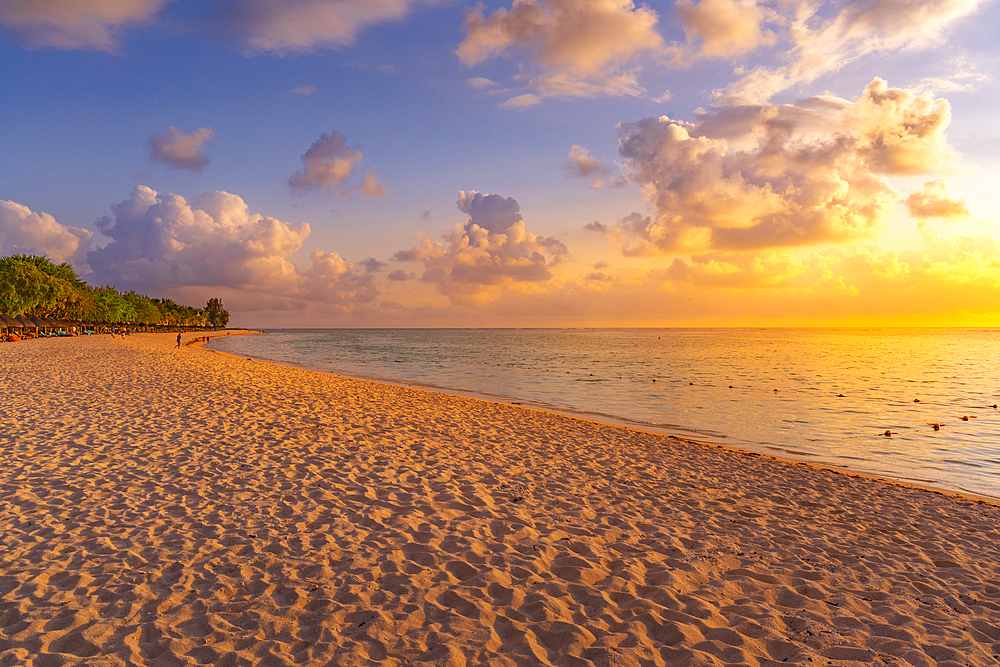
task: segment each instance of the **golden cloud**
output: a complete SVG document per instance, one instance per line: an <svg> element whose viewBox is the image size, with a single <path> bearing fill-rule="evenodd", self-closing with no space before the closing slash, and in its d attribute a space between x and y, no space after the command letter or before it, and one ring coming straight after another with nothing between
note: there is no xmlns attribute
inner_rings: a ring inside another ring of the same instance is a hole
<svg viewBox="0 0 1000 667"><path fill-rule="evenodd" d="M520 287L529 289L552 278L552 269L570 255L565 245L556 239L528 233L516 199L472 191L459 193L458 209L468 215L467 220L444 234L444 243L424 239L419 246L395 253L395 261L420 261L425 265L422 280L433 284L454 303L466 305L483 304L495 299L499 292Z"/></svg>
<svg viewBox="0 0 1000 667"><path fill-rule="evenodd" d="M695 122L683 122L663 116L620 125L620 156L626 160L626 176L641 186L645 196L657 211L656 217L629 216L614 231L636 242L623 248L627 255L784 247L863 239L877 234L899 196L884 176L892 174L931 173L952 167L955 157L943 134L951 118L948 102L890 87L876 77L855 102L825 96L785 105L749 105L720 107L702 114Z"/></svg>
<svg viewBox="0 0 1000 667"><path fill-rule="evenodd" d="M535 92L517 96L508 106L525 106L551 96L586 97L602 94L617 95L640 95L643 91L636 81L636 71L625 67L641 53L661 53L664 41L654 28L659 16L646 6L636 7L631 0L517 0L510 10L502 8L486 17L481 4L468 12L465 21L466 36L456 51L463 63L473 66L518 48L528 53L531 65L536 71L530 82Z"/></svg>
<svg viewBox="0 0 1000 667"><path fill-rule="evenodd" d="M166 0L94 0L78 1L56 0L6 0L0 3L0 26L30 47L46 46L61 49L91 49L113 53L117 52L119 44L119 33L124 27L148 22L165 5Z"/></svg>
<svg viewBox="0 0 1000 667"><path fill-rule="evenodd" d="M935 180L924 184L921 190L911 193L905 202L908 210L911 215L918 218L933 218L952 219L968 217L969 212L964 200L953 198L944 180Z"/></svg>

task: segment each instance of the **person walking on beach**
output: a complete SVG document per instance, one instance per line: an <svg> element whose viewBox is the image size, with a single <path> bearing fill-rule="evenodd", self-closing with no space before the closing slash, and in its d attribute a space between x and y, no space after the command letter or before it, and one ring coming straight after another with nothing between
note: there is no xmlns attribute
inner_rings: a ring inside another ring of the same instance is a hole
<svg viewBox="0 0 1000 667"><path fill-rule="evenodd" d="M177 336L175 349L179 349L181 346L181 334L182 333L178 332Z"/></svg>

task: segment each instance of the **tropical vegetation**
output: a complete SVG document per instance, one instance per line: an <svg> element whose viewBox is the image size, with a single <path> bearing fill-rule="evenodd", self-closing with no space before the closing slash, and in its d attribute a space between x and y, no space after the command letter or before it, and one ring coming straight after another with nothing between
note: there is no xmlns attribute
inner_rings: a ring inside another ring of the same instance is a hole
<svg viewBox="0 0 1000 667"><path fill-rule="evenodd" d="M219 298L212 298L204 309L181 305L169 299L152 298L134 291L120 292L112 285L91 286L79 277L71 265L64 263L56 265L45 256L31 255L14 255L0 258L0 312L14 317L21 315L127 324L191 326L226 326L230 317Z"/></svg>

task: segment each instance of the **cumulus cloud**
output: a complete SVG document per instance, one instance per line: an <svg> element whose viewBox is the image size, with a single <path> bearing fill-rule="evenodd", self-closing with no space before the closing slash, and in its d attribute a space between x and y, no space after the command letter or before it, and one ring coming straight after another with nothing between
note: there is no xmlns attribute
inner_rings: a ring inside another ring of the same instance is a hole
<svg viewBox="0 0 1000 667"><path fill-rule="evenodd" d="M734 99L744 104L766 101L776 93L802 83L810 82L824 74L836 71L866 55L903 49L925 47L940 41L944 32L961 19L970 16L980 7L984 0L873 0L869 2L849 2L831 6L822 2L798 2L794 12L784 11L791 19L784 32L786 64L776 67L759 66L749 71L720 94L723 99Z"/></svg>
<svg viewBox="0 0 1000 667"><path fill-rule="evenodd" d="M552 268L569 257L568 249L557 239L528 233L516 200L493 194L460 191L457 203L458 209L467 215L467 220L444 234L444 244L424 239L419 246L395 253L396 261L420 261L425 265L422 280L433 284L454 303L466 305L487 302L495 296L498 289L534 285L552 279Z"/></svg>
<svg viewBox="0 0 1000 667"><path fill-rule="evenodd" d="M612 232L612 228L604 223L596 220L592 222L584 225L584 229L588 231L604 234Z"/></svg>
<svg viewBox="0 0 1000 667"><path fill-rule="evenodd" d="M358 187L362 194L369 197L380 197L388 195L388 190L380 180L374 167L371 167Z"/></svg>
<svg viewBox="0 0 1000 667"><path fill-rule="evenodd" d="M335 186L346 192L344 182L353 174L355 166L363 160L363 149L359 146L353 149L348 146L346 138L339 132L335 131L328 134L322 134L301 157L303 164L303 170L294 174L289 180L289 187L294 192L301 193L316 189L329 190ZM363 180L356 188L368 197L377 197L387 195L387 190L379 180L374 168L370 168Z"/></svg>
<svg viewBox="0 0 1000 667"><path fill-rule="evenodd" d="M0 256L8 256L14 254L38 254L47 255L54 263L70 262L78 269L85 272L87 268L86 259L87 252L90 248L93 236L92 232L85 229L63 225L57 222L54 217L46 213L38 213L31 211L28 207L12 201L0 200Z"/></svg>
<svg viewBox="0 0 1000 667"><path fill-rule="evenodd" d="M175 168L193 171L199 171L210 163L209 158L203 154L205 144L215 136L214 130L210 127L200 128L188 133L184 133L176 127L169 127L165 133L150 136L147 141L150 158L154 160Z"/></svg>
<svg viewBox="0 0 1000 667"><path fill-rule="evenodd" d="M467 12L465 22L466 36L456 51L462 62L470 66L516 51L527 54L528 66L534 70L530 84L534 92L519 96L508 102L507 106L528 106L545 97L590 97L598 95L641 95L643 90L636 81L637 67L634 61L642 54L660 54L663 49L663 40L655 28L658 18L656 12L645 6L636 7L631 0L516 0L510 9L500 8L487 17L481 4Z"/></svg>
<svg viewBox="0 0 1000 667"><path fill-rule="evenodd" d="M246 46L250 52L283 54L344 46L353 42L357 35L366 27L403 18L413 4L413 0L370 0L362 2L355 0L287 0L277 3L272 0L219 0L221 7L214 20L216 26L231 34Z"/></svg>
<svg viewBox="0 0 1000 667"><path fill-rule="evenodd" d="M760 6L752 0L702 0L696 3L689 0L682 0L675 5L675 10L681 19L684 32L689 43L700 44L699 55L706 57L728 57L737 56L775 42L774 33L761 27L766 18L774 16L772 11Z"/></svg>
<svg viewBox="0 0 1000 667"><path fill-rule="evenodd" d="M931 218L954 219L966 217L970 214L964 200L953 198L945 181L939 179L924 184L921 190L911 193L905 202L907 209L912 216L919 218Z"/></svg>
<svg viewBox="0 0 1000 667"><path fill-rule="evenodd" d="M653 217L629 216L617 230L639 241L624 250L628 255L791 246L859 239L876 234L898 197L885 175L935 173L949 168L955 157L943 134L951 118L947 101L891 87L876 77L854 102L825 95L785 105L765 104L721 107L701 114L695 122L676 121L664 116L620 125L620 156L625 159L628 176L642 187L645 196L658 212Z"/></svg>
<svg viewBox="0 0 1000 667"><path fill-rule="evenodd" d="M90 49L114 53L118 51L120 34L125 27L149 22L163 6L167 0L3 0L0 4L0 27L3 31L13 35L28 47L52 47L60 49Z"/></svg>
<svg viewBox="0 0 1000 667"><path fill-rule="evenodd" d="M588 177L593 175L607 172L607 168L602 164L600 160L589 155L589 150L581 146L573 144L569 152L565 168L574 174L583 177Z"/></svg>
<svg viewBox="0 0 1000 667"><path fill-rule="evenodd" d="M591 188L599 188L606 184L601 177L609 174L610 170L602 161L595 157L589 155L588 149L574 144L568 154L564 169L574 175L585 178L593 177Z"/></svg>
<svg viewBox="0 0 1000 667"><path fill-rule="evenodd" d="M237 195L224 192L205 193L191 202L176 194L160 194L145 186L137 186L129 199L112 206L112 215L97 220L97 228L111 241L104 247L91 251L88 256L96 281L144 290L178 287L230 288L243 295L240 309L302 307L307 302L318 302L344 310L372 300L378 295L371 276L334 253L317 250L310 255L311 265L301 270L287 258L301 248L310 231L309 224L289 224L268 216L250 213L245 202Z"/></svg>
<svg viewBox="0 0 1000 667"><path fill-rule="evenodd" d="M387 274L387 279L394 282L405 281L409 279L411 276L401 269L397 269Z"/></svg>

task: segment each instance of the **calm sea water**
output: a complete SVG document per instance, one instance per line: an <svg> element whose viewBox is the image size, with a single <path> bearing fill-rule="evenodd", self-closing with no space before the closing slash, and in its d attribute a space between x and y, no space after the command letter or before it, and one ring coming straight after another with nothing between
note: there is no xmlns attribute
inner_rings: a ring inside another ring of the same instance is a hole
<svg viewBox="0 0 1000 667"><path fill-rule="evenodd" d="M622 422L662 432L968 492L1000 497L1000 411L992 406L1000 402L1000 330L964 329L635 329L277 330L266 336L243 336L213 339L211 348L340 374L476 395L613 422Z"/></svg>

